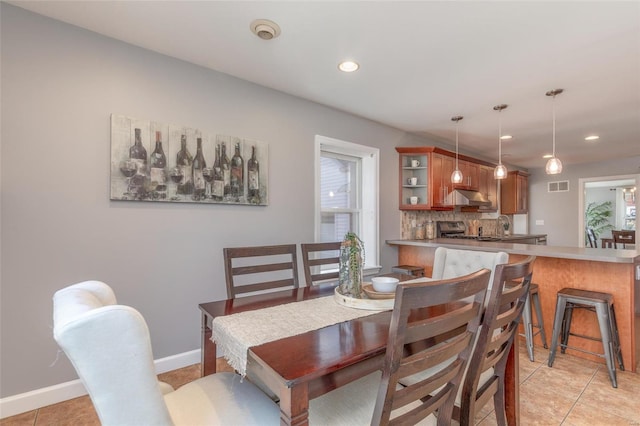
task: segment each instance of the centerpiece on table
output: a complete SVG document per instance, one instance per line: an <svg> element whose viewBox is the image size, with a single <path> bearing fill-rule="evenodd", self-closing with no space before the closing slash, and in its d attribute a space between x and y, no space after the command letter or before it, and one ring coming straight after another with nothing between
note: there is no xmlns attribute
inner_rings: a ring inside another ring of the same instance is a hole
<svg viewBox="0 0 640 426"><path fill-rule="evenodd" d="M339 290L342 295L357 298L363 298L363 292L362 287L363 277L364 258L365 254L364 249L364 244L356 234L352 232L348 232L341 243L339 262Z"/></svg>

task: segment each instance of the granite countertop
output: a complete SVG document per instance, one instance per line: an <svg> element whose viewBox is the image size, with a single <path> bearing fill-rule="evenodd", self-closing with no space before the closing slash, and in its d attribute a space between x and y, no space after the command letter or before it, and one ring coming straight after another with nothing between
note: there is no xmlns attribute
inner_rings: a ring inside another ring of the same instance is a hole
<svg viewBox="0 0 640 426"><path fill-rule="evenodd" d="M440 238L432 240L387 240L386 244L399 246L400 245L422 247L443 247L455 249L460 249L490 251L495 252L500 251L504 251L510 254L532 255L543 257L597 261L601 262L620 263L633 263L640 255L638 250L609 249L595 248L565 247L542 245L522 244L499 241L486 241Z"/></svg>

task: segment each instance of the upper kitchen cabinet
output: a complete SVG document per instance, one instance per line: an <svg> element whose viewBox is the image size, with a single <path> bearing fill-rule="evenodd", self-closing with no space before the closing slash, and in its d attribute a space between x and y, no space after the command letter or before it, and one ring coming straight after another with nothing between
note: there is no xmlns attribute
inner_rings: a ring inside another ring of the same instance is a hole
<svg viewBox="0 0 640 426"><path fill-rule="evenodd" d="M400 183L399 194L399 204L401 210L423 210L431 208L429 196L431 195L428 189L430 164L430 151L417 147L415 148L396 148L399 154L399 179Z"/></svg>
<svg viewBox="0 0 640 426"><path fill-rule="evenodd" d="M521 214L528 213L528 178L529 174L521 171L511 171L501 183L501 214Z"/></svg>
<svg viewBox="0 0 640 426"><path fill-rule="evenodd" d="M465 156L459 155L459 167L463 174L463 183L454 185L451 181L451 175L455 168L455 153L435 147L396 147L399 154L399 210L452 210L455 206L451 204L450 194L455 189L461 189L480 192L491 201L492 206L475 207L476 211L497 211L497 185L493 177L493 169L491 164ZM468 212L474 208L466 206Z"/></svg>
<svg viewBox="0 0 640 426"><path fill-rule="evenodd" d="M487 199L491 202L491 206L487 206L482 209L483 212L496 212L498 209L498 196L497 198L498 191L497 180L493 177L494 167L483 165L479 165L478 170L478 191Z"/></svg>

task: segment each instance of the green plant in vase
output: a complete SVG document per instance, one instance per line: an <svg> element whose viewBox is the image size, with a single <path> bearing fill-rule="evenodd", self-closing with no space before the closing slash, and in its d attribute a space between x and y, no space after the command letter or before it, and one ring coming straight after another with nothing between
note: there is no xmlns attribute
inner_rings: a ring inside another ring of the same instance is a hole
<svg viewBox="0 0 640 426"><path fill-rule="evenodd" d="M364 245L358 236L352 232L348 232L341 243L340 252L339 291L344 295L348 295L357 298L362 298L362 287L364 259Z"/></svg>

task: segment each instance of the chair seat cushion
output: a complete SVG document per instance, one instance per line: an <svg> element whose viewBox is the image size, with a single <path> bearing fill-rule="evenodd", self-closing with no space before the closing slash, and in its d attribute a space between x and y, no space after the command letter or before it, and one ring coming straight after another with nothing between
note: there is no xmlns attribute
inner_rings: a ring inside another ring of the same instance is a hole
<svg viewBox="0 0 640 426"><path fill-rule="evenodd" d="M280 414L279 407L259 389L247 380L242 380L240 376L232 373L225 372L210 375L191 382L164 396L171 417L175 425L278 425L280 421Z"/></svg>
<svg viewBox="0 0 640 426"><path fill-rule="evenodd" d="M381 372L377 371L355 381L309 401L309 426L322 426L326 425L337 426L370 426L381 379ZM434 415L430 415L417 425L425 426L436 425L438 421ZM416 402L393 412L400 414L406 412L418 405Z"/></svg>

